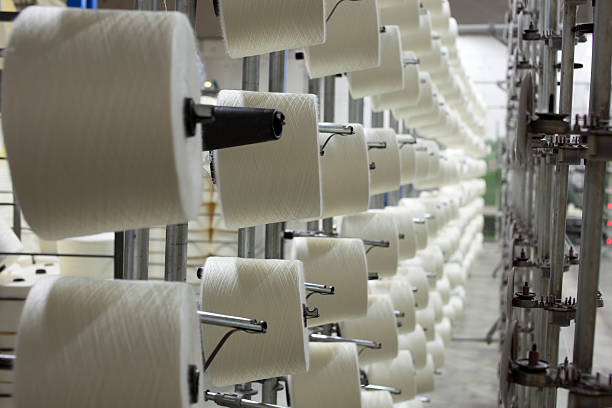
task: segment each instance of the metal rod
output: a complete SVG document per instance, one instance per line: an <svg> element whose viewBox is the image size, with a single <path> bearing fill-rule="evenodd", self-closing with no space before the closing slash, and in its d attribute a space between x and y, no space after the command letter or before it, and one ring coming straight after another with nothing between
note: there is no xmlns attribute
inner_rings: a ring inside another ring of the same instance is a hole
<svg viewBox="0 0 612 408"><path fill-rule="evenodd" d="M114 256L113 254L114 262L114 279L124 279L124 260L123 262L124 254L124 243L125 235L123 231L114 233Z"/></svg>
<svg viewBox="0 0 612 408"><path fill-rule="evenodd" d="M239 395L213 392L206 390L204 396L205 401L213 401L217 404L223 406L234 408L240 407L241 408L288 408L286 407L269 403L265 403L241 398Z"/></svg>
<svg viewBox="0 0 612 408"><path fill-rule="evenodd" d="M574 363L577 369L587 372L592 370L596 313L597 308L595 295L599 285L599 275L602 234L602 221L604 201L604 192L606 173L606 162L588 159L586 163L584 182L583 212L581 232L581 246L576 317L574 351ZM599 117L601 122L609 120L611 81L612 47L611 43L612 29L612 1L596 1L594 11L594 25L589 113Z"/></svg>
<svg viewBox="0 0 612 408"><path fill-rule="evenodd" d="M400 395L402 390L392 387L383 386L370 384L364 385L362 383L361 388L367 391L386 391L391 393L392 394L396 395Z"/></svg>
<svg viewBox="0 0 612 408"><path fill-rule="evenodd" d="M269 54L269 92L286 92L286 61L287 55L286 51L277 51ZM265 259L282 259L283 253L283 232L284 228L283 223L275 223L265 225ZM263 380L262 389L262 402L267 403L276 404L277 400L277 386L278 380L274 378Z"/></svg>
<svg viewBox="0 0 612 408"><path fill-rule="evenodd" d="M242 89L248 91L259 91L260 59L259 55L256 56L243 57L242 74ZM243 258L254 258L254 238L252 243L250 237L255 237L255 227L249 227L247 228L240 228L238 231L238 251L237 256ZM253 256L249 256L252 252Z"/></svg>
<svg viewBox="0 0 612 408"><path fill-rule="evenodd" d="M186 276L187 242L188 236L188 228L187 224L166 225L165 265L165 271L164 280L169 281L186 281Z"/></svg>
<svg viewBox="0 0 612 408"><path fill-rule="evenodd" d="M225 327L234 328L251 331L254 332L265 333L267 329L267 322L263 320L259 321L255 319L234 316L201 311L197 311L197 313L201 323L206 324Z"/></svg>
<svg viewBox="0 0 612 408"><path fill-rule="evenodd" d="M323 335L324 334L311 333L309 336L309 341L313 342L334 343L339 342L348 343L352 343L364 347L371 349L379 349L382 347L381 343L374 341L358 339L353 339L342 337Z"/></svg>
<svg viewBox="0 0 612 408"><path fill-rule="evenodd" d="M367 142L368 149L386 149L387 145L386 142L369 141L371 142Z"/></svg>
<svg viewBox="0 0 612 408"><path fill-rule="evenodd" d="M565 153L564 149L559 149L554 176L554 195L553 200L551 246L551 272L549 292L556 300L562 297L563 277L563 271L565 260L566 218L568 194L568 174L569 166L563 162L565 158ZM561 75L559 113L571 115L572 107L574 64L574 53L575 49L573 28L576 23L576 5L565 1L563 11ZM560 329L558 325L548 324L548 333L550 362L555 366L559 360L559 341ZM551 395L549 401L555 397Z"/></svg>
<svg viewBox="0 0 612 408"><path fill-rule="evenodd" d="M333 295L335 292L335 287L330 285L320 284L305 282L304 284L306 290L315 293L327 295Z"/></svg>
<svg viewBox="0 0 612 408"><path fill-rule="evenodd" d="M36 256L48 256L67 257L90 258L114 258L114 255L94 254L88 254L66 253L49 253L27 252L0 252L0 255L19 256L19 255Z"/></svg>
<svg viewBox="0 0 612 408"><path fill-rule="evenodd" d="M322 123L318 125L318 129L319 133L339 134L344 135L349 135L354 134L354 130L352 126L349 125L329 123Z"/></svg>
<svg viewBox="0 0 612 408"><path fill-rule="evenodd" d="M363 124L364 114L364 107L363 98L353 99L349 91L349 97L348 95L349 102L348 115L350 123L356 123Z"/></svg>
<svg viewBox="0 0 612 408"><path fill-rule="evenodd" d="M290 230L284 230L284 239L292 239L296 237L326 238L350 238L333 234L327 234L319 232L302 232ZM362 239L362 242L367 246L385 247L389 247L389 241L382 240Z"/></svg>

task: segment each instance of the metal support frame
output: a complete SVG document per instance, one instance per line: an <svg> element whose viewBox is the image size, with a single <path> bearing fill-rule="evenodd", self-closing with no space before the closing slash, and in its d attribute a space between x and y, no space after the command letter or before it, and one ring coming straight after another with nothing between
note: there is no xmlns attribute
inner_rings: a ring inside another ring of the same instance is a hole
<svg viewBox="0 0 612 408"><path fill-rule="evenodd" d="M583 213L581 233L582 240L579 269L574 351L574 363L577 368L587 372L591 372L593 356L596 312L597 305L595 295L598 289L601 248L606 169L606 161L597 161L595 157L587 159L584 180ZM600 118L600 122L605 122L609 119L611 86L612 42L612 1L596 1L594 11L594 25L589 113Z"/></svg>
<svg viewBox="0 0 612 408"><path fill-rule="evenodd" d="M242 78L242 89L248 91L259 91L260 59L259 55L256 56L243 57ZM237 256L244 258L255 258L255 227L248 227L238 229L238 251Z"/></svg>
<svg viewBox="0 0 612 408"><path fill-rule="evenodd" d="M286 92L286 65L287 51L277 51L269 54L269 92ZM283 259L283 234L284 228L283 223L274 223L265 225L265 259ZM263 380L262 389L262 403L276 404L277 400L277 394L278 378L272 378Z"/></svg>

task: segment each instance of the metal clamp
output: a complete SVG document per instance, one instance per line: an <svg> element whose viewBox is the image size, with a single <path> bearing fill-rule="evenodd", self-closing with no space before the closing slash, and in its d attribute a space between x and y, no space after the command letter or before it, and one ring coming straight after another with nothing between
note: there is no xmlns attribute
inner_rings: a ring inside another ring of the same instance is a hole
<svg viewBox="0 0 612 408"><path fill-rule="evenodd" d="M394 395L399 395L401 394L401 390L397 388L393 387L369 384L361 384L361 389L365 390L366 391L386 391Z"/></svg>
<svg viewBox="0 0 612 408"><path fill-rule="evenodd" d="M387 147L387 143L385 142L380 142L370 141L372 142L367 142L368 150L373 149L386 149Z"/></svg>

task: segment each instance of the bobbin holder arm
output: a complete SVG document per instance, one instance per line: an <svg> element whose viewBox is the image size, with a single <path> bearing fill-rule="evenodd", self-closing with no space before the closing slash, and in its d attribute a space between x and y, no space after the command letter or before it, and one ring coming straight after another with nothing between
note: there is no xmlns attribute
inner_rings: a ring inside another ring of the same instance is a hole
<svg viewBox="0 0 612 408"><path fill-rule="evenodd" d="M192 98L185 98L183 115L186 133L188 137L196 136L196 127L199 122L202 127L202 134L203 150L207 151L272 141L280 139L285 121L284 113L274 109L270 109L235 107L220 106L197 104Z"/></svg>
<svg viewBox="0 0 612 408"><path fill-rule="evenodd" d="M397 388L378 385L368 384L363 384L362 383L361 388L366 391L387 391L395 395L399 395L401 394L401 390Z"/></svg>
<svg viewBox="0 0 612 408"><path fill-rule="evenodd" d="M243 330L259 333L265 333L267 329L267 321L258 321L254 319L220 314L202 311L197 311L198 316L202 324L206 324Z"/></svg>
<svg viewBox="0 0 612 408"><path fill-rule="evenodd" d="M242 398L238 395L234 394L213 392L208 390L204 391L204 401L213 401L218 405L233 408L286 408L286 407L274 404L264 403Z"/></svg>
<svg viewBox="0 0 612 408"><path fill-rule="evenodd" d="M332 343L340 342L351 343L364 347L371 349L379 349L382 347L381 343L374 341L358 339L353 339L342 337L335 336L331 336L315 333L311 333L309 336L309 341L313 342Z"/></svg>
<svg viewBox="0 0 612 408"><path fill-rule="evenodd" d="M318 238L349 238L333 234L327 234L320 232L313 231L303 232L286 229L283 233L283 239L293 239L297 237ZM389 241L382 240L362 239L362 241L366 246L379 247L384 247L386 248L390 246Z"/></svg>

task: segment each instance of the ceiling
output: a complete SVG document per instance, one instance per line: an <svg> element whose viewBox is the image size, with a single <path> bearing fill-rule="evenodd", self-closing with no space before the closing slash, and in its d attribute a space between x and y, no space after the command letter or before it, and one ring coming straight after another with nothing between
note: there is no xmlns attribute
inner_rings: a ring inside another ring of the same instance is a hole
<svg viewBox="0 0 612 408"><path fill-rule="evenodd" d="M459 24L495 24L504 22L504 14L508 7L508 0L449 0L452 14Z"/></svg>

